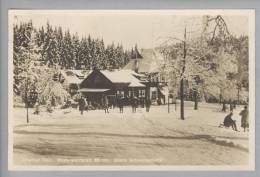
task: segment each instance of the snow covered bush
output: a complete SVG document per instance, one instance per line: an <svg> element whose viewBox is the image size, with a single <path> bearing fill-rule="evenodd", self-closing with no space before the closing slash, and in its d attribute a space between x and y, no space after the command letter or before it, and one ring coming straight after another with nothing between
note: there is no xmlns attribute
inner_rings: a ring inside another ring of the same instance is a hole
<svg viewBox="0 0 260 177"><path fill-rule="evenodd" d="M63 104L66 100L70 98L70 94L63 88L62 84L56 81L50 80L52 81L49 81L43 91L39 96L39 99L41 103L45 103L49 101L53 98L55 99L56 103L61 104Z"/></svg>

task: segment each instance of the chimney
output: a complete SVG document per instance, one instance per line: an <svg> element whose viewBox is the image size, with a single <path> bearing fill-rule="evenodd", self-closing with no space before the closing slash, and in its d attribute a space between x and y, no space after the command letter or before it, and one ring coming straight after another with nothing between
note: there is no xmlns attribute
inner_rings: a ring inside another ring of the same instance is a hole
<svg viewBox="0 0 260 177"><path fill-rule="evenodd" d="M138 73L139 67L139 59L135 59L134 64L134 69L136 73Z"/></svg>

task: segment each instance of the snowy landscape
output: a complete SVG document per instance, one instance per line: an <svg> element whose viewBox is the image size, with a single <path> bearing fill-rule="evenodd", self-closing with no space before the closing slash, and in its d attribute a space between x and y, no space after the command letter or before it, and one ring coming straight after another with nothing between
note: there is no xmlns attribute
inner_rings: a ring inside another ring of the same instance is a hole
<svg viewBox="0 0 260 177"><path fill-rule="evenodd" d="M13 11L10 16L13 25L12 38L12 68L11 91L12 107L9 118L9 126L11 142L10 148L12 165L28 167L47 166L73 166L77 167L100 166L189 166L247 166L252 163L251 149L252 137L250 137L254 120L250 94L249 48L248 14L235 13L231 15L222 14L180 15L172 13L162 15L158 12L150 16L144 12L135 14L106 12L107 14L88 12L83 13L75 12L66 13L59 12L48 14L39 11Z"/></svg>
<svg viewBox="0 0 260 177"><path fill-rule="evenodd" d="M43 112L39 115L35 115L31 114L30 125L26 124L25 119L25 109L19 108L15 109L14 114L15 119L14 124L14 160L17 165L247 165L249 156L249 135L240 128L240 118L238 113L243 107L236 107L234 118L237 120L239 132L234 131L230 128L218 128L219 124L223 122L223 118L226 114L221 112L221 105L215 104L202 104L200 111L194 111L191 106L187 106L187 118L184 122L179 117L179 111L174 111L174 105L171 105L171 113L167 112L167 106L152 106L150 112L146 113L143 108L138 108L137 114L131 114L131 110L129 106L124 114L120 114L118 109L111 110L111 114L105 114L103 110L87 111L83 116L77 109L72 109L70 113L66 111L57 109L53 113ZM30 114L34 111L30 109Z"/></svg>

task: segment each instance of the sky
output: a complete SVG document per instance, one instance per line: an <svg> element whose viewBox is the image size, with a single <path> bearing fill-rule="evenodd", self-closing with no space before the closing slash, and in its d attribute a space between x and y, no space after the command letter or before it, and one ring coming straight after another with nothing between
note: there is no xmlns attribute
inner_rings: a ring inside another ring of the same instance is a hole
<svg viewBox="0 0 260 177"><path fill-rule="evenodd" d="M195 13L192 11L144 11L39 11L33 10L35 11L12 11L10 17L13 23L18 23L32 20L34 26L37 27L46 26L47 21L53 26L60 26L64 29L69 29L71 33L77 33L81 37L90 35L96 38L103 38L105 44L109 44L113 42L121 44L126 48L132 48L136 43L139 48L152 48L158 46L164 41L172 37L183 39L184 29L186 26L187 32L187 38L193 38L191 37L199 32L202 26L202 15L209 14L213 16L219 14L216 12L209 12ZM243 35L248 35L248 15L245 13L238 13L236 10L236 13L225 13L222 15L229 29L230 33L238 36Z"/></svg>

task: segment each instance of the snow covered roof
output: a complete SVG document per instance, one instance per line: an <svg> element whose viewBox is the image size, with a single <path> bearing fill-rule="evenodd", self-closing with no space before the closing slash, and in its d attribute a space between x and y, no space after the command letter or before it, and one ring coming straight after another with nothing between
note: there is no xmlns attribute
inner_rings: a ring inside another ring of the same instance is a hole
<svg viewBox="0 0 260 177"><path fill-rule="evenodd" d="M150 73L159 72L159 67L158 63L163 59L161 54L156 51L152 49L142 49L141 52L141 56L142 54L143 58L134 59L130 59L129 63L123 68L126 69L130 69L134 71L138 70L138 72L143 73Z"/></svg>
<svg viewBox="0 0 260 177"><path fill-rule="evenodd" d="M145 85L141 83L139 79L138 79L134 76L135 74L138 75L138 74L131 70L117 70L113 71L104 70L100 71L103 75L113 83L129 83L129 87L145 87Z"/></svg>
<svg viewBox="0 0 260 177"><path fill-rule="evenodd" d="M83 70L61 70L61 73L66 81L67 81L68 84L80 84L87 75L90 72Z"/></svg>
<svg viewBox="0 0 260 177"><path fill-rule="evenodd" d="M145 87L145 85L144 85L139 82L132 82L127 86L130 87Z"/></svg>
<svg viewBox="0 0 260 177"><path fill-rule="evenodd" d="M78 90L81 92L95 93L100 92L105 92L111 89L107 89L93 88L82 88Z"/></svg>
<svg viewBox="0 0 260 177"><path fill-rule="evenodd" d="M84 73L83 75L82 70L69 70L78 76L84 76Z"/></svg>
<svg viewBox="0 0 260 177"><path fill-rule="evenodd" d="M79 84L83 81L82 80L76 77L72 77L70 76L66 78L67 82L70 84Z"/></svg>

